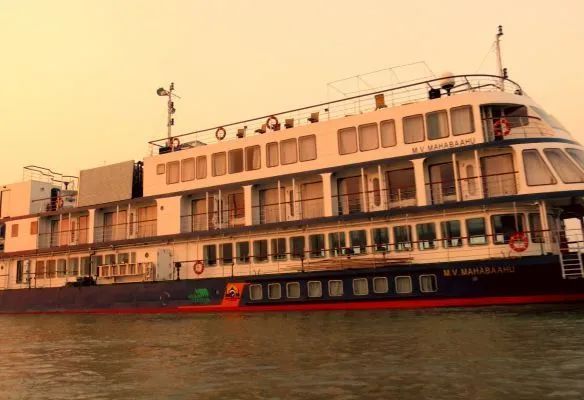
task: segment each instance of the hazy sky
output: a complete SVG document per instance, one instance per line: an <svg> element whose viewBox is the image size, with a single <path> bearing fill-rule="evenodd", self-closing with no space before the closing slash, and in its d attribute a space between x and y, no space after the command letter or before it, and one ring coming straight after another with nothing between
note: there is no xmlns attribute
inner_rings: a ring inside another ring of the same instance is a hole
<svg viewBox="0 0 584 400"><path fill-rule="evenodd" d="M64 173L77 174L80 169L131 159L140 159L150 151L146 141L166 136L164 99L155 95L156 88L174 81L182 99L176 102L176 133L186 132L314 103L327 98L326 82L382 68L423 60L437 73L448 70L458 73L476 73L492 43L497 25L504 24L503 57L511 78L520 82L527 92L568 127L580 141L584 141L584 80L581 75L584 44L583 1L438 1L278 1L82 0L62 1L0 0L1 95L0 100L1 184L22 180L22 166L29 164L42 165ZM479 72L495 73L494 55L489 55Z"/></svg>

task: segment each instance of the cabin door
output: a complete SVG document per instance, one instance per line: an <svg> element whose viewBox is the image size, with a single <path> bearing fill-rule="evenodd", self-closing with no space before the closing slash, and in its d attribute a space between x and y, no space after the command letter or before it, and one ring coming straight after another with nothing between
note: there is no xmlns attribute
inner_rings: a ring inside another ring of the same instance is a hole
<svg viewBox="0 0 584 400"><path fill-rule="evenodd" d="M361 186L362 176L353 176L355 177L342 178L338 180L339 208L340 214L344 215L349 214L357 213L362 211L362 191Z"/></svg>

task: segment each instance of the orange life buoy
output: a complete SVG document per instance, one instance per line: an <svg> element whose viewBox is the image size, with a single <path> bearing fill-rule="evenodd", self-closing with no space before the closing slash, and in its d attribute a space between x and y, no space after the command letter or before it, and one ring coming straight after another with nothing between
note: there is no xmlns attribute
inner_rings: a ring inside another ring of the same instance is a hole
<svg viewBox="0 0 584 400"><path fill-rule="evenodd" d="M205 264L201 261L198 261L194 264L193 269L195 273L195 274L199 275L203 273L205 268L204 265Z"/></svg>
<svg viewBox="0 0 584 400"><path fill-rule="evenodd" d="M215 135L217 139L217 140L221 141L222 140L226 137L226 131L223 127L219 127L216 131Z"/></svg>
<svg viewBox="0 0 584 400"><path fill-rule="evenodd" d="M500 137L509 135L511 128L509 123L506 118L501 118L496 121L495 122L493 128L495 136Z"/></svg>
<svg viewBox="0 0 584 400"><path fill-rule="evenodd" d="M526 251L529 245L528 236L523 232L515 232L509 239L509 245L511 249L517 252L521 252Z"/></svg>
<svg viewBox="0 0 584 400"><path fill-rule="evenodd" d="M272 115L266 120L266 126L271 130L278 130L280 126L279 122L276 116Z"/></svg>

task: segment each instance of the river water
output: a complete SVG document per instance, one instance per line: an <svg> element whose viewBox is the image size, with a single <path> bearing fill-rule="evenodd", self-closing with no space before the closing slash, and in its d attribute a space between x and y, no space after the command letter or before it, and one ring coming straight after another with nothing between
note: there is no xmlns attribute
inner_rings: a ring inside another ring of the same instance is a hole
<svg viewBox="0 0 584 400"><path fill-rule="evenodd" d="M194 315L122 315L0 316L0 399L377 399L584 399L584 306L521 306L509 308L453 309L414 311L336 312Z"/></svg>

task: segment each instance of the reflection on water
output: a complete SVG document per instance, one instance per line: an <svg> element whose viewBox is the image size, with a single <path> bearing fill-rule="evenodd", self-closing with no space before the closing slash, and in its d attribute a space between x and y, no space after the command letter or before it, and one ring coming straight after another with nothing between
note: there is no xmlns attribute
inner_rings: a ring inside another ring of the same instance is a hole
<svg viewBox="0 0 584 400"><path fill-rule="evenodd" d="M584 307L530 307L408 311L282 313L234 315L150 316L31 316L0 317L0 399L256 399L260 398L279 399L424 399L584 399Z"/></svg>

